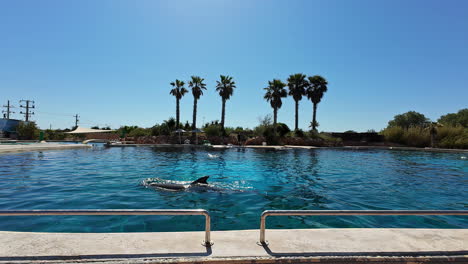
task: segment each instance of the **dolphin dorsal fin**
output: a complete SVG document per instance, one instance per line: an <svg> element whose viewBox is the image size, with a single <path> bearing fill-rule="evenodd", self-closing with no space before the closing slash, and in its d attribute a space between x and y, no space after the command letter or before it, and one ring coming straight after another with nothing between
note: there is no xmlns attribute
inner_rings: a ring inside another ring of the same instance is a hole
<svg viewBox="0 0 468 264"><path fill-rule="evenodd" d="M207 181L209 177L210 176L205 176L203 177L202 177L192 182L190 185L199 184L208 184Z"/></svg>

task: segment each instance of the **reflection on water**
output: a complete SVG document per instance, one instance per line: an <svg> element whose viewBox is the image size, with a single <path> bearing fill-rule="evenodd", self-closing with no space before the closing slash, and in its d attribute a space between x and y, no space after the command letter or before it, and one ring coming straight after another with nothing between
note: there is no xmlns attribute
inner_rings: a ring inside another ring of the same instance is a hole
<svg viewBox="0 0 468 264"><path fill-rule="evenodd" d="M147 208L201 208L211 211L213 230L252 229L258 228L260 212L269 209L467 209L468 161L460 158L460 154L373 150L276 150L230 149L216 150L185 148L109 148L95 147L90 149L36 152L0 155L0 209L77 209L96 208L100 209ZM0 221L0 230L76 232L180 231L187 230L202 230L204 217L184 216L59 216L55 217L8 217ZM320 217L272 217L268 222L268 228L347 227L437 227L441 228L468 227L467 217L439 216L381 216L342 217L324 216ZM189 183L205 175L210 175L209 182L216 188L209 190L170 192L158 189L148 188L141 184L144 179L157 178L178 183Z"/></svg>

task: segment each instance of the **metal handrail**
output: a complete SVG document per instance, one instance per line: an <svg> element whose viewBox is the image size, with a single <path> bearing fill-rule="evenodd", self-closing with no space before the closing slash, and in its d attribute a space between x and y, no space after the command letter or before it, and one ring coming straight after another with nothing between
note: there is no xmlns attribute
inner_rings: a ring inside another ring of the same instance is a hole
<svg viewBox="0 0 468 264"><path fill-rule="evenodd" d="M202 243L206 246L211 246L213 243L210 238L210 234L211 220L209 212L203 209L82 209L80 210L0 210L0 216L26 216L31 215L35 216L54 215L201 215L205 216L205 239Z"/></svg>
<svg viewBox="0 0 468 264"><path fill-rule="evenodd" d="M266 244L265 238L266 218L268 216L299 216L322 215L345 215L349 216L362 215L468 215L468 210L267 210L262 213L260 221L260 244Z"/></svg>

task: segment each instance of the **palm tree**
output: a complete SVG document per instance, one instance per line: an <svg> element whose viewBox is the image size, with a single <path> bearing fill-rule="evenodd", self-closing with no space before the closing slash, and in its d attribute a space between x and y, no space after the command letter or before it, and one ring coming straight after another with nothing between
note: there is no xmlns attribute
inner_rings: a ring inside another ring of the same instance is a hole
<svg viewBox="0 0 468 264"><path fill-rule="evenodd" d="M327 87L328 83L324 77L318 75L314 75L316 76L308 77L309 83L309 85L306 91L307 97L312 101L313 105L313 119L311 124L312 126L312 130L316 131L317 122L316 119L316 114L317 106L320 102L324 94L327 90Z"/></svg>
<svg viewBox="0 0 468 264"><path fill-rule="evenodd" d="M287 91L283 88L287 85L281 81L277 79L273 79L273 81L269 81L268 83L268 87L267 87L263 89L267 91L266 92L264 96L264 99L268 101L273 109L273 115L274 119L273 123L274 127L274 132L276 136L277 124L277 113L278 109L280 109L282 105L282 101L281 98L286 97L287 97Z"/></svg>
<svg viewBox="0 0 468 264"><path fill-rule="evenodd" d="M201 95L203 95L203 90L206 90L206 85L207 84L203 83L204 79L198 76L191 76L191 80L189 82L189 86L192 90L192 92L194 99L193 118L192 129L196 129L196 122L197 106L197 102Z"/></svg>
<svg viewBox="0 0 468 264"><path fill-rule="evenodd" d="M188 91L184 86L185 83L184 82L177 79L175 80L177 81L169 83L174 87L170 92L170 94L176 97L176 128L179 129L180 119L180 110L179 106L180 106L179 102L180 100Z"/></svg>
<svg viewBox="0 0 468 264"><path fill-rule="evenodd" d="M236 86L234 81L232 81L232 77L228 76L220 75L220 81L217 81L216 90L218 92L222 99L221 128L224 134L225 116L225 105L227 100L229 100L233 93L234 89Z"/></svg>
<svg viewBox="0 0 468 264"><path fill-rule="evenodd" d="M295 102L295 129L297 132L298 128L298 114L299 102L302 98L303 95L305 95L306 89L308 86L308 82L306 79L306 75L305 75L301 73L297 73L297 74L290 75L288 79L287 79L289 91L289 95L292 96Z"/></svg>

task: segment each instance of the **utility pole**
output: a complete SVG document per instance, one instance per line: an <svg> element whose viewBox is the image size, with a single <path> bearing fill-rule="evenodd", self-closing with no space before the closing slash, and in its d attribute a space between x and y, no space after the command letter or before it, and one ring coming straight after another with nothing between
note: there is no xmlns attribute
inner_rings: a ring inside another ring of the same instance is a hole
<svg viewBox="0 0 468 264"><path fill-rule="evenodd" d="M77 113L75 116L74 114L75 120L75 127L79 127L78 126L79 118L78 120L79 116Z"/></svg>
<svg viewBox="0 0 468 264"><path fill-rule="evenodd" d="M21 110L20 114L24 114L25 116L25 121L28 122L30 117L30 116L34 115L34 112L30 112L32 111L29 109L34 109L35 107L35 102L31 100L20 100L20 106L21 108L25 108L25 112L22 112ZM21 102L25 102L27 104L25 105L21 105Z"/></svg>
<svg viewBox="0 0 468 264"><path fill-rule="evenodd" d="M15 113L10 110L11 108L15 108L14 106L10 105L10 101L8 99L7 104L8 105L3 105L3 107L7 109L6 111L4 110L1 112L4 113L6 113L6 115L4 114L4 116L6 119L10 119L10 114L13 113Z"/></svg>

